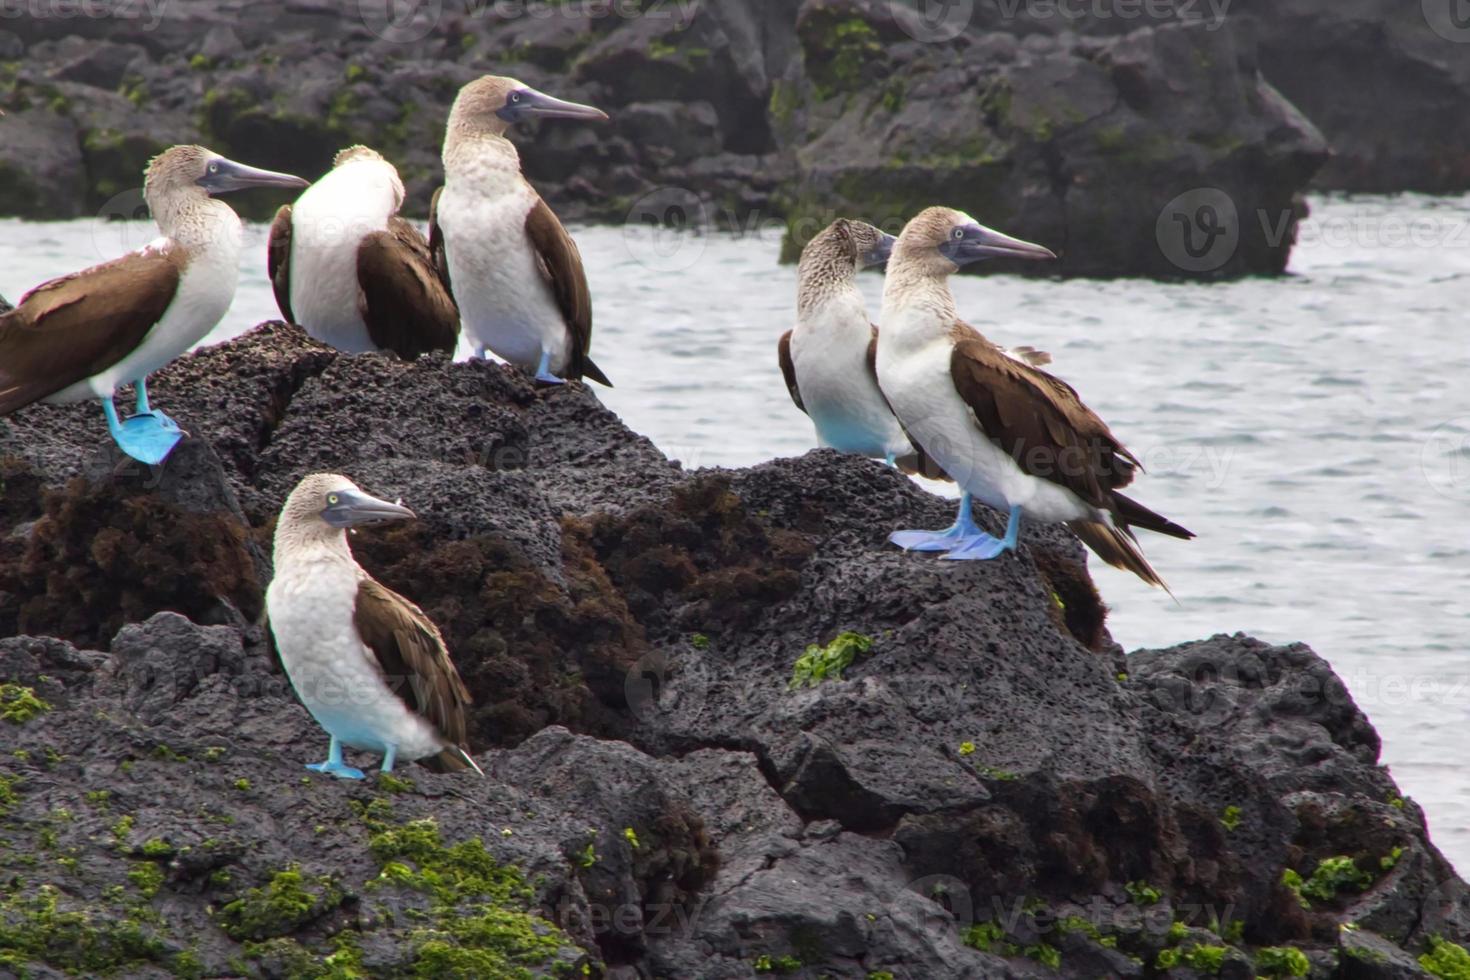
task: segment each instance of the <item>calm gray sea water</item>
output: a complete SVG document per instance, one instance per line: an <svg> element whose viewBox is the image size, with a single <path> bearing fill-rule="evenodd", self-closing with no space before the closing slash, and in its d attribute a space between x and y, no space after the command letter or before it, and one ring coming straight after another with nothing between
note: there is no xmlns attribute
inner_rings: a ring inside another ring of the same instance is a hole
<svg viewBox="0 0 1470 980"><path fill-rule="evenodd" d="M1144 545L1180 602L1105 566L1096 572L1117 638L1131 650L1242 630L1272 641L1304 640L1332 662L1384 737L1384 758L1405 792L1425 806L1435 841L1461 868L1470 872L1470 641L1470 350L1463 325L1470 293L1470 199L1407 197L1315 200L1287 278L1214 285L959 278L955 286L965 316L1000 343L1037 345L1054 353L1056 373L1070 381L1149 467L1137 496L1201 535L1191 543L1147 535ZM775 364L774 343L793 318L794 269L776 265L779 232L679 236L607 227L577 229L597 307L596 358L618 387L597 393L631 425L690 466L741 465L803 452L814 444L810 425L790 402ZM12 299L42 279L114 256L155 236L147 223L0 221L0 293ZM240 291L216 341L277 315L264 273L264 227L253 226ZM863 277L876 315L881 277Z"/></svg>

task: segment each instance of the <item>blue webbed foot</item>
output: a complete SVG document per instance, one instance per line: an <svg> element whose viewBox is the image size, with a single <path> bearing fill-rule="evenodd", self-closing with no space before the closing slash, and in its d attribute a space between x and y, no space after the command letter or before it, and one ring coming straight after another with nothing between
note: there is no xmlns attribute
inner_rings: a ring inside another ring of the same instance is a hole
<svg viewBox="0 0 1470 980"><path fill-rule="evenodd" d="M107 417L109 429L116 443L127 455L140 462L150 465L156 465L162 462L186 434L171 418L159 411L149 411L133 415L124 420L119 420L111 399L103 399L104 411Z"/></svg>
<svg viewBox="0 0 1470 980"><path fill-rule="evenodd" d="M306 765L309 770L329 774L339 778L361 780L365 778L365 774L359 769L346 765L342 758L341 741L334 736L330 739L328 758L324 762Z"/></svg>
<svg viewBox="0 0 1470 980"><path fill-rule="evenodd" d="M1015 549L1013 544L987 534L983 533L967 540L947 553L940 557L944 560L989 560L998 557L1006 551Z"/></svg>
<svg viewBox="0 0 1470 980"><path fill-rule="evenodd" d="M963 493L955 524L942 531L903 530L893 532L889 537L890 542L905 550L926 552L943 551L952 551L961 547L970 540L977 537L989 537L974 524L972 513L972 497L967 493Z"/></svg>
<svg viewBox="0 0 1470 980"><path fill-rule="evenodd" d="M1014 551L1017 545L1020 522L1021 507L1014 506L1010 509L1005 536L998 539L982 532L962 544L943 556L943 560L988 560L996 558L1007 551Z"/></svg>
<svg viewBox="0 0 1470 980"><path fill-rule="evenodd" d="M893 544L907 551L933 552L938 551L951 551L961 546L973 537L955 526L942 531L904 530L892 532L888 540Z"/></svg>
<svg viewBox="0 0 1470 980"><path fill-rule="evenodd" d="M538 366L534 374L535 380L547 384L565 384L565 379L558 377L551 372L550 367L551 352L543 349Z"/></svg>
<svg viewBox="0 0 1470 980"><path fill-rule="evenodd" d="M361 770L338 761L329 760L315 764L309 764L305 767L310 770L327 774L340 778L359 780L365 779L365 773Z"/></svg>

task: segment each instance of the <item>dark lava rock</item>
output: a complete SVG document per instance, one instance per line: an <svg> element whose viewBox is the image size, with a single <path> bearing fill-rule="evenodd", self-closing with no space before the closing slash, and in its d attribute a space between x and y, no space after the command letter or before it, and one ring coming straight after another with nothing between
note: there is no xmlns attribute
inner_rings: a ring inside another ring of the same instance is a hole
<svg viewBox="0 0 1470 980"><path fill-rule="evenodd" d="M1382 4L1369 0L1241 0L1230 7L1229 20L1258 37L1260 66L1267 79L1319 126L1331 144L1333 155L1316 180L1317 186L1352 191L1453 193L1470 188L1470 135L1462 124L1464 107L1470 95L1470 24L1457 0L1423 0L1417 3Z"/></svg>
<svg viewBox="0 0 1470 980"><path fill-rule="evenodd" d="M1044 273L1216 278L1284 269L1302 211L1297 196L1326 158L1327 146L1311 122L1320 114L1343 144L1343 171L1374 172L1391 187L1400 163L1453 182L1464 168L1450 115L1462 100L1464 56L1451 44L1436 50L1412 30L1411 13L1389 14L1318 0L1250 4L1214 18L1215 4L1149 1L1150 16L1062 15L1084 4L950 3L962 20L937 26L898 0L723 0L719 3L569 4L429 4L402 25L377 6L272 0L247 5L181 1L137 8L135 17L24 17L9 21L4 44L19 54L0 62L0 178L0 212L36 216L132 213L147 158L172 142L198 142L256 164L316 178L342 146L367 142L396 162L407 188L407 212L422 215L441 176L439 153L447 110L460 85L488 69L512 72L526 83L609 110L607 125L534 125L515 136L527 174L565 219L661 221L674 203L702 229L746 229L773 219L785 221L787 258L837 214L855 214L892 227L930 203L946 203L1056 249L1063 259ZM260 192L231 199L244 216L267 219L284 196ZM1355 65L1370 63L1384 95L1349 83ZM1391 117L1396 143L1370 143L1376 121ZM1384 33L1406 44L1382 59L1371 53ZM1408 97L1422 84L1434 93L1428 107Z"/></svg>
<svg viewBox="0 0 1470 980"><path fill-rule="evenodd" d="M183 359L161 373L154 395L192 434L163 467L135 472L113 458L94 405L27 408L0 425L0 729L1 963L36 975L509 976L943 978L1152 977L1263 974L1291 954L1317 977L1409 977L1432 944L1470 939L1470 893L1428 839L1423 814L1378 764L1378 738L1327 663L1307 649L1227 636L1126 657L1112 640L1079 543L1058 528L1027 527L1019 555L988 563L944 563L885 548L889 529L944 523L950 507L876 462L820 451L743 470L680 471L576 384L544 390L496 364L340 356L277 323ZM441 627L476 702L470 738L486 777L432 774L413 766L355 785L306 772L326 740L293 696L258 619L275 511L296 480L311 469L334 469L416 508L420 521L356 534L352 545L366 568L422 605ZM845 671L813 686L792 686L796 659L846 632L866 638Z"/></svg>

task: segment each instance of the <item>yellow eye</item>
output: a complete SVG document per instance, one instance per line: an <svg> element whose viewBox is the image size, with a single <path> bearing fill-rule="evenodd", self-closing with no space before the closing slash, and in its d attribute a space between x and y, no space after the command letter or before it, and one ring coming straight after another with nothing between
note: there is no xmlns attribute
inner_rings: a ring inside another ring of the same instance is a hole
<svg viewBox="0 0 1470 980"><path fill-rule="evenodd" d="M328 504L334 506L339 503L339 495L335 493L330 493L327 497Z"/></svg>

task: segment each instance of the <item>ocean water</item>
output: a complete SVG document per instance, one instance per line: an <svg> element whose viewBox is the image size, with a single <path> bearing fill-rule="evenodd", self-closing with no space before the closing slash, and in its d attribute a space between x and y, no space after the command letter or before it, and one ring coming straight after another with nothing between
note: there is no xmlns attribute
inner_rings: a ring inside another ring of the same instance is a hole
<svg viewBox="0 0 1470 980"><path fill-rule="evenodd" d="M962 314L999 343L1035 345L1054 353L1054 371L1071 383L1148 467L1134 487L1143 502L1199 533L1190 543L1146 534L1143 546L1179 601L1094 561L1114 635L1129 649L1161 646L1239 629L1273 642L1305 641L1335 666L1384 739L1383 757L1404 791L1425 807L1436 844L1463 870L1470 871L1470 407L1470 352L1465 321L1470 302L1470 198L1399 197L1317 198L1286 277L1214 285L972 278L954 280ZM813 447L810 423L792 406L775 363L775 338L793 322L794 268L776 264L780 231L766 226L703 236L630 227L575 228L596 303L595 357L618 387L597 393L632 426L689 466L741 466ZM42 279L117 255L155 236L148 223L0 221L0 293L13 300ZM241 284L233 308L210 341L223 340L277 314L265 275L264 226L250 226ZM861 279L876 316L882 277Z"/></svg>

